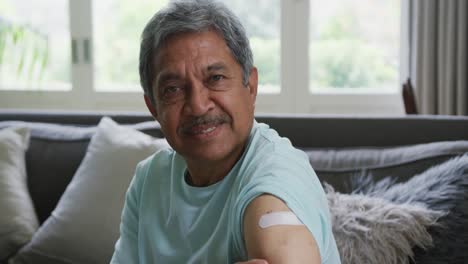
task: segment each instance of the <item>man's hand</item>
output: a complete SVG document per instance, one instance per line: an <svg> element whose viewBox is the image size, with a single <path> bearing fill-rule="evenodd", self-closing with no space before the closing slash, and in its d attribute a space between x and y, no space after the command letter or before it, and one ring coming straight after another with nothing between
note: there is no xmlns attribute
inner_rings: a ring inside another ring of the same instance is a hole
<svg viewBox="0 0 468 264"><path fill-rule="evenodd" d="M265 260L257 259L253 259L245 262L237 262L234 264L267 264L269 263Z"/></svg>
<svg viewBox="0 0 468 264"><path fill-rule="evenodd" d="M248 206L244 215L244 235L248 257L254 259L263 259L267 261L271 264L294 263L307 263L320 264L320 253L316 241L308 229L305 225L276 225L264 228L259 226L259 221L262 216L268 213L286 211L291 211L284 201L274 196L265 194L254 199Z"/></svg>

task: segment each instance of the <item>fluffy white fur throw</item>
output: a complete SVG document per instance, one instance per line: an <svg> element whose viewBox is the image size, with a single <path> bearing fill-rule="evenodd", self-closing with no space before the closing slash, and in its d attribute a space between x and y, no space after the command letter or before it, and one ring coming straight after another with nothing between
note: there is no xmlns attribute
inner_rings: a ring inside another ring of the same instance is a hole
<svg viewBox="0 0 468 264"><path fill-rule="evenodd" d="M342 194L335 192L331 186L325 185L332 218L333 230L343 264L351 263L355 264L364 263L388 264L393 263L403 264L408 263L413 256L412 247L417 246L424 248L432 245L432 239L427 230L429 226L434 225L439 217L444 216L443 212L427 209L423 205L397 204L383 199L357 194Z"/></svg>

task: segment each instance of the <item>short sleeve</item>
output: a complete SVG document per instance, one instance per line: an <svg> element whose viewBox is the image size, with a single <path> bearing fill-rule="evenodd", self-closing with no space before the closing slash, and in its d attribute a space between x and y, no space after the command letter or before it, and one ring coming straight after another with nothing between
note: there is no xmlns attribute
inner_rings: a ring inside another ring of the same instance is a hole
<svg viewBox="0 0 468 264"><path fill-rule="evenodd" d="M236 211L237 222L239 227L236 242L240 244L241 254L247 257L247 254L243 237L243 215L249 203L257 197L263 194L270 194L284 201L286 204L307 227L317 243L323 264L327 258L329 253L329 245L336 245L332 234L330 217L327 200L322 187L315 173L306 159L305 161L299 153L291 153L295 155L282 155L278 154L274 155L260 165L255 168L255 171L249 172L250 177L242 187L238 199Z"/></svg>

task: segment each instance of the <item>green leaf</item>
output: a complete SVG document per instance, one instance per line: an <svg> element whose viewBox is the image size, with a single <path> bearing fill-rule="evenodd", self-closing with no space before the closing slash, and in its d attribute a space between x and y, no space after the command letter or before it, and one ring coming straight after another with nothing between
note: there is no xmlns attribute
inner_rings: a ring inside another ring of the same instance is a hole
<svg viewBox="0 0 468 264"><path fill-rule="evenodd" d="M22 69L23 71L25 61L26 59L27 49L25 49L25 51L24 49L20 55L20 58L17 69L17 74L18 76L21 75Z"/></svg>
<svg viewBox="0 0 468 264"><path fill-rule="evenodd" d="M39 63L37 63L39 58L40 52L40 48L37 44L37 41L34 46L33 44L33 53L32 58L29 64L28 79L31 80L33 76L32 76L35 66L35 65Z"/></svg>
<svg viewBox="0 0 468 264"><path fill-rule="evenodd" d="M7 38L7 33L6 31L2 29L0 32L0 65L4 64L3 63L3 58L5 50Z"/></svg>
<svg viewBox="0 0 468 264"><path fill-rule="evenodd" d="M49 54L48 41L47 38L44 42L44 46L42 55L40 67L39 72L39 77L40 81L43 77L43 74L48 64Z"/></svg>
<svg viewBox="0 0 468 264"><path fill-rule="evenodd" d="M24 28L21 26L17 26L13 27L13 33L12 38L14 46L15 45L21 40L24 38Z"/></svg>

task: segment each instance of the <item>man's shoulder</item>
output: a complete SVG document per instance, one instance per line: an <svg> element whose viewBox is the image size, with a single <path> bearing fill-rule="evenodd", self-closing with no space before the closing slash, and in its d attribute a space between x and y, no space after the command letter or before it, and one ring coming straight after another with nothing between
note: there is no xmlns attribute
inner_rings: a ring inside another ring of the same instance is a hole
<svg viewBox="0 0 468 264"><path fill-rule="evenodd" d="M136 177L145 178L150 177L158 172L164 171L170 168L173 157L175 153L171 148L167 148L159 151L155 153L143 160L138 163L136 170Z"/></svg>
<svg viewBox="0 0 468 264"><path fill-rule="evenodd" d="M277 131L269 127L267 124L255 122L252 133L250 137L248 149L253 149L257 152L264 150L270 153L276 149L278 145L283 145L287 146L290 145L289 139L281 137L277 132Z"/></svg>
<svg viewBox="0 0 468 264"><path fill-rule="evenodd" d="M165 148L149 156L143 160L138 163L138 168L147 168L153 165L154 164L162 164L170 160L171 156L172 156L174 151L170 148Z"/></svg>
<svg viewBox="0 0 468 264"><path fill-rule="evenodd" d="M290 162L294 160L308 163L308 157L303 151L294 147L288 138L280 136L277 131L262 123L255 123L254 130L252 134L252 139L249 143L248 150L254 155L249 155L248 160L260 160L263 165L270 166L268 163L276 164L286 162Z"/></svg>
<svg viewBox="0 0 468 264"><path fill-rule="evenodd" d="M245 188L249 189L255 186L261 188L253 188L258 190L259 193L269 191L279 191L283 192L285 188L294 192L297 190L305 188L312 190L321 189L321 186L317 176L311 165L307 154L301 150L294 147L288 139L283 137L279 136L277 132L265 125L257 124L261 126L256 128L255 135L241 165L239 173L243 181L239 181L241 189ZM316 190L320 193L324 191Z"/></svg>
<svg viewBox="0 0 468 264"><path fill-rule="evenodd" d="M311 178L315 178L316 176L309 162L307 155L302 151L295 148L287 138L281 138L277 132L262 124L258 124L247 149L240 165L238 174L240 175L238 181L240 189L249 188L253 186L262 186L270 188L274 185L277 186L306 185L310 184ZM258 190L263 193L264 189ZM314 184L317 182L312 180Z"/></svg>

